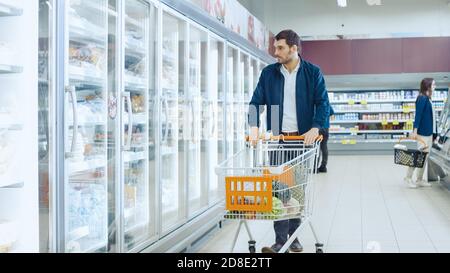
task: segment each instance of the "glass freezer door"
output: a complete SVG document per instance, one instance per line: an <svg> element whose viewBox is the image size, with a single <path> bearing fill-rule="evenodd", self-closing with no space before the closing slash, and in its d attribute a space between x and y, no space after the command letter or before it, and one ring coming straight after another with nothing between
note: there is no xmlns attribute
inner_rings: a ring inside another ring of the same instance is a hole
<svg viewBox="0 0 450 273"><path fill-rule="evenodd" d="M65 218L65 252L107 252L108 234L108 212L107 208L108 192L107 127L108 123L107 98L108 18L108 2L104 0L76 0L66 2L67 30L66 36L68 47L66 66L65 136Z"/></svg>
<svg viewBox="0 0 450 273"><path fill-rule="evenodd" d="M218 178L215 172L215 167L224 160L224 125L223 110L225 98L224 81L225 56L224 47L224 42L220 40L210 37L207 67L208 88L202 91L202 98L204 98L202 120L202 165L201 169L202 173L202 178L207 180L209 191L208 197L209 205L212 205L220 199Z"/></svg>
<svg viewBox="0 0 450 273"><path fill-rule="evenodd" d="M141 243L146 241L155 235L154 222L152 218L149 194L155 190L150 191L150 187L154 187L154 172L151 181L149 172L150 158L154 161L154 142L152 149L153 154L149 155L150 144L155 141L152 135L153 130L149 128L153 123L154 118L149 109L156 107L152 101L155 97L154 80L150 87L149 76L149 62L154 63L154 52L149 49L150 39L153 50L155 38L151 39L149 35L155 35L154 31L150 34L150 22L154 25L156 17L155 8L146 2L139 0L129 0L124 2L125 6L124 61L124 92L122 93L123 111L122 115L123 129L123 188L124 242L125 251L129 251Z"/></svg>
<svg viewBox="0 0 450 273"><path fill-rule="evenodd" d="M204 103L201 95L201 91L206 92L206 72L207 42L208 38L207 33L190 25L188 67L189 72L188 81L188 92L184 94L188 103L187 114L188 120L186 126L185 143L187 158L187 173L188 195L188 215L190 217L197 213L199 210L207 205L207 195L206 188L207 182L205 178L201 176L202 158L206 156L204 152L206 147L201 145L202 119L201 120L202 113L201 113Z"/></svg>
<svg viewBox="0 0 450 273"><path fill-rule="evenodd" d="M161 79L160 120L161 125L160 136L161 141L160 146L160 155L161 208L161 229L164 234L180 225L185 220L185 185L183 173L179 171L185 160L183 156L183 124L185 119L186 105L183 99L185 76L184 55L186 40L186 23L177 17L165 12L164 11L162 21L162 60Z"/></svg>
<svg viewBox="0 0 450 273"><path fill-rule="evenodd" d="M227 152L226 154L227 158L230 158L238 148L234 143L237 132L237 113L239 110L237 107L238 104L237 101L239 99L238 92L238 50L232 47L228 47L227 62L227 83L226 106L226 128L225 132L226 136L226 146Z"/></svg>

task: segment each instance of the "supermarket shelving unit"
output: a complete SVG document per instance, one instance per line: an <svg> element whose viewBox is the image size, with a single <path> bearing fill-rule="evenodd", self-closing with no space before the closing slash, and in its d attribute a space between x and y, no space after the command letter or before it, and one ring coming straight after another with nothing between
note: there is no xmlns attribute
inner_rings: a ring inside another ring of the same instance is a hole
<svg viewBox="0 0 450 273"><path fill-rule="evenodd" d="M355 154L353 153L383 154L391 152L393 145L399 138L407 136L412 130L415 112L415 99L418 93L417 89L349 90L337 90L329 90L329 100L336 114L330 120L330 132L329 149L335 154ZM439 116L447 99L448 90L444 89L437 89L433 96L433 102L437 115Z"/></svg>

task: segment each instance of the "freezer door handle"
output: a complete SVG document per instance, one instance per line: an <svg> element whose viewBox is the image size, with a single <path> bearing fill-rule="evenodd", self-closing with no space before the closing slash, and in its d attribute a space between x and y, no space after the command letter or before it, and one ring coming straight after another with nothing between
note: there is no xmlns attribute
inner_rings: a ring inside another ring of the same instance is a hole
<svg viewBox="0 0 450 273"><path fill-rule="evenodd" d="M122 96L125 100L126 98L128 113L128 131L126 144L122 146L122 149L126 151L132 150L131 149L132 132L133 126L133 115L131 97L131 93L129 92L122 92Z"/></svg>
<svg viewBox="0 0 450 273"><path fill-rule="evenodd" d="M65 88L65 92L70 94L72 102L73 120L73 124L72 122L73 130L72 128L73 133L71 146L70 151L71 152L66 152L66 158L70 158L74 156L75 149L77 141L78 131L78 117L77 104L77 100L76 91L74 86L66 86Z"/></svg>
<svg viewBox="0 0 450 273"><path fill-rule="evenodd" d="M216 110L214 106L214 102L211 101L210 103L210 107L212 114L212 123L211 128L210 137L213 137L216 130L217 115Z"/></svg>
<svg viewBox="0 0 450 273"><path fill-rule="evenodd" d="M162 100L163 108L164 106L165 119L165 123L164 132L162 140L162 143L166 143L168 139L168 132L169 128L168 128L170 123L169 118L169 108L167 100L168 99L164 97Z"/></svg>

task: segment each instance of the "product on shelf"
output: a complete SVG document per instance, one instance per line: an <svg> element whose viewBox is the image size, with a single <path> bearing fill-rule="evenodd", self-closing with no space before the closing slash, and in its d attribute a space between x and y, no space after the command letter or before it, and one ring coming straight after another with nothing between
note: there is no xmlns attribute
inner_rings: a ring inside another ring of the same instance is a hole
<svg viewBox="0 0 450 273"><path fill-rule="evenodd" d="M105 60L104 51L101 49L96 47L95 45L91 44L85 46L73 43L72 42L69 51L69 61L71 65L82 68L88 70L92 70L103 71L105 66Z"/></svg>
<svg viewBox="0 0 450 273"><path fill-rule="evenodd" d="M125 67L126 71L124 72L128 75L133 76L144 76L145 71L146 59L145 57L138 59L140 58L136 58L128 57L125 60Z"/></svg>
<svg viewBox="0 0 450 273"><path fill-rule="evenodd" d="M90 246L92 245L87 242L104 242L106 246L107 235L106 194L106 185L102 183L71 183L68 190L68 197L70 201L68 204L68 226L69 234L73 234L72 238L69 236L68 240L78 242L74 244L75 248L71 251L79 252L84 250L83 247ZM86 245L82 244L86 241Z"/></svg>
<svg viewBox="0 0 450 273"><path fill-rule="evenodd" d="M145 112L145 96L141 95L132 94L131 97L132 109L133 113L141 113Z"/></svg>
<svg viewBox="0 0 450 273"><path fill-rule="evenodd" d="M143 50L145 47L142 34L138 31L133 29L127 29L126 33L126 41L125 41L127 45L136 49L139 49Z"/></svg>

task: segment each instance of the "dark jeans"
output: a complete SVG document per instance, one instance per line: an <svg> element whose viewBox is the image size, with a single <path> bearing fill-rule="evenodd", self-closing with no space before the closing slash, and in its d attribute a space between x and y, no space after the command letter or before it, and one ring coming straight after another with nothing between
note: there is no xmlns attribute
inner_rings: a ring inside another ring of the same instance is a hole
<svg viewBox="0 0 450 273"><path fill-rule="evenodd" d="M284 245L288 239L288 235L291 236L301 224L301 218L295 218L293 219L277 221L274 221L274 229L276 237L276 243ZM283 155L275 152L269 152L270 162L271 165L282 164L293 159L297 156L299 156L295 153L289 152L283 152ZM294 148L294 149L298 147L298 145L288 144L287 146L284 142L280 141L280 145L281 145L287 148Z"/></svg>
<svg viewBox="0 0 450 273"><path fill-rule="evenodd" d="M275 221L274 224L274 228L276 237L276 241L274 241L278 244L284 245L288 239L288 235L291 236L297 229L300 225L301 223L301 219L299 218L294 218L292 219L279 221Z"/></svg>
<svg viewBox="0 0 450 273"><path fill-rule="evenodd" d="M320 129L319 134L323 136L323 139L320 145L320 147L322 158L321 165L318 167L325 167L327 166L328 158L328 147L327 145L329 137L329 129L327 128L322 128L324 129Z"/></svg>

